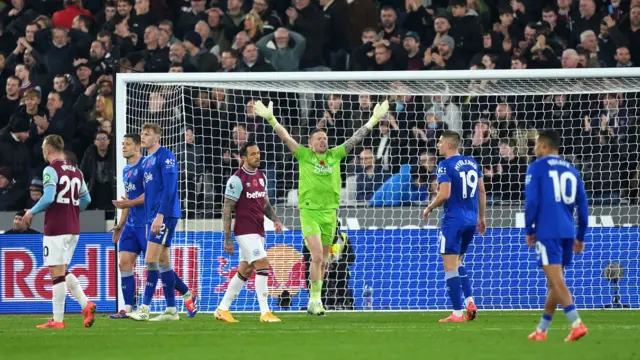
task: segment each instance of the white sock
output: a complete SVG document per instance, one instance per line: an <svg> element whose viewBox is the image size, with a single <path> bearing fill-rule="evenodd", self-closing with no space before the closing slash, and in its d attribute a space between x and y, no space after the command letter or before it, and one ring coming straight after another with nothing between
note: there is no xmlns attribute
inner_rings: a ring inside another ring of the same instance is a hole
<svg viewBox="0 0 640 360"><path fill-rule="evenodd" d="M218 307L220 310L228 311L231 305L238 295L244 286L246 281L239 278L237 273L229 283L227 289L223 298Z"/></svg>
<svg viewBox="0 0 640 360"><path fill-rule="evenodd" d="M268 301L268 276L260 275L256 275L255 280L255 288L257 296L259 303L260 310L262 315L270 311Z"/></svg>
<svg viewBox="0 0 640 360"><path fill-rule="evenodd" d="M578 328L582 322L580 318L577 319L571 324L572 328Z"/></svg>
<svg viewBox="0 0 640 360"><path fill-rule="evenodd" d="M132 312L133 308L133 306L131 305L125 305L125 309L124 307L125 312L129 313Z"/></svg>
<svg viewBox="0 0 640 360"><path fill-rule="evenodd" d="M463 311L461 310L454 310L453 312L453 316L454 315L458 317L461 317L463 315Z"/></svg>
<svg viewBox="0 0 640 360"><path fill-rule="evenodd" d="M468 307L470 303L474 303L474 301L473 297L469 296L471 297L467 297L464 301L465 307Z"/></svg>
<svg viewBox="0 0 640 360"><path fill-rule="evenodd" d="M52 290L53 315L54 322L62 322L64 319L64 312L66 296L67 288L66 281L61 282L53 285Z"/></svg>
<svg viewBox="0 0 640 360"><path fill-rule="evenodd" d="M68 289L76 300L78 301L83 309L87 306L88 300L81 286L78 281L77 277L74 274L70 273L65 276Z"/></svg>
<svg viewBox="0 0 640 360"><path fill-rule="evenodd" d="M191 290L188 291L188 292L183 295L182 296L183 300L186 301L190 299L191 299L192 295Z"/></svg>

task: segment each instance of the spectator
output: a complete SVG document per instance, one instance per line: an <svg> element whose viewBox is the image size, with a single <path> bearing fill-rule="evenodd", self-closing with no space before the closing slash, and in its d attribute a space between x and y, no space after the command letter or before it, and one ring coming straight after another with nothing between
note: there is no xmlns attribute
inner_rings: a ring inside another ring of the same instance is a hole
<svg viewBox="0 0 640 360"><path fill-rule="evenodd" d="M445 96L438 95L431 97L432 110L436 117L439 117L441 122L446 125L446 129L454 131L462 135L463 125L462 116L460 108L452 102L450 96Z"/></svg>
<svg viewBox="0 0 640 360"><path fill-rule="evenodd" d="M13 181L12 175L11 168L5 166L0 168L0 211L14 211L19 209L23 206L19 203L23 195L19 188L16 187Z"/></svg>
<svg viewBox="0 0 640 360"><path fill-rule="evenodd" d="M25 224L22 218L25 214L25 210L18 210L14 217L13 223L13 227L11 229L4 231L3 235L15 235L36 234L40 234L40 232L30 228L30 224Z"/></svg>
<svg viewBox="0 0 640 360"><path fill-rule="evenodd" d="M98 131L95 135L94 144L89 147L84 155L80 168L83 174L92 200L90 206L91 209L111 210L113 207L111 202L114 198L115 176L115 157L111 154L112 148L110 145L110 139L108 134L102 131Z"/></svg>
<svg viewBox="0 0 640 360"><path fill-rule="evenodd" d="M71 109L74 103L75 103L76 97L72 90L69 80L65 74L59 74L54 77L53 85L53 89L59 93L62 99L64 107Z"/></svg>
<svg viewBox="0 0 640 360"><path fill-rule="evenodd" d="M406 33L403 42L403 46L407 53L408 61L407 70L420 70L423 65L423 56L425 49L421 47L420 36L415 32L410 31Z"/></svg>
<svg viewBox="0 0 640 360"><path fill-rule="evenodd" d="M406 30L414 32L417 36L417 41L423 40L423 44L430 46L435 35L434 32L435 28L434 23L434 19L424 6L417 0L410 0L405 2L405 8L407 12L407 15L403 23L403 26Z"/></svg>
<svg viewBox="0 0 640 360"><path fill-rule="evenodd" d="M417 149L434 148L438 141L442 132L443 131L448 129L445 123L442 122L441 117L442 117L441 113L436 113L434 109L432 108L426 112L426 117L424 122L412 128L412 135L407 146L410 148Z"/></svg>
<svg viewBox="0 0 640 360"><path fill-rule="evenodd" d="M387 40L396 44L400 44L401 38L404 32L399 26L397 22L397 15L396 10L392 7L388 6L384 6L380 13L380 21L382 29L378 34L378 38L383 40Z"/></svg>
<svg viewBox="0 0 640 360"><path fill-rule="evenodd" d="M66 144L71 142L75 133L76 127L76 123L71 111L65 108L61 94L54 90L49 93L47 102L48 116L44 119L49 121L41 123L36 122L44 131L43 136L54 134L61 136Z"/></svg>
<svg viewBox="0 0 640 360"><path fill-rule="evenodd" d="M595 0L579 0L579 16L574 17L575 22L572 29L573 37L568 44L572 47L574 47L581 42L580 36L584 31L591 30L595 33L598 33L600 29L600 23L602 19L601 15L596 10L596 5Z"/></svg>
<svg viewBox="0 0 640 360"><path fill-rule="evenodd" d="M414 204L424 202L428 197L428 188L432 178L436 163L436 157L432 154L428 152L423 152L419 158L419 163L414 166L407 164L402 166L399 173L394 175L387 180L378 189L370 200L370 206L376 207L385 206L401 206Z"/></svg>
<svg viewBox="0 0 640 360"><path fill-rule="evenodd" d="M273 7L267 0L252 0L252 6L251 13L257 14L262 20L262 30L264 36L270 34L280 27L282 26L282 22L277 12Z"/></svg>
<svg viewBox="0 0 640 360"><path fill-rule="evenodd" d="M329 147L337 146L345 142L351 135L353 129L350 112L345 107L341 95L335 94L330 94L321 109L316 110L315 117L317 120L316 127L324 129L327 135L329 143L328 142Z"/></svg>
<svg viewBox="0 0 640 360"><path fill-rule="evenodd" d="M320 0L319 2L323 10L325 22L324 23L325 27L324 44L323 51L325 55L324 59L325 63L330 66L333 71L342 71L346 70L347 62L347 52L349 48L347 37L345 35L347 31L347 19L348 11L346 2L331 0Z"/></svg>
<svg viewBox="0 0 640 360"><path fill-rule="evenodd" d="M475 123L471 137L466 140L463 147L464 151L463 150L464 155L479 159L479 165L483 167L483 169L490 169L494 162L495 150L497 147L497 143L491 134L491 128L490 124L487 120L481 119Z"/></svg>
<svg viewBox="0 0 640 360"><path fill-rule="evenodd" d="M183 43L188 56L187 60L187 64L195 68L199 72L216 72L220 67L217 59L215 55L201 48L202 37L196 31L190 31L185 35Z"/></svg>
<svg viewBox="0 0 640 360"><path fill-rule="evenodd" d="M633 67L634 65L632 61L631 60L630 52L628 48L623 46L616 49L615 60L617 61L616 66L617 67ZM8 90L7 88L7 92L8 94Z"/></svg>
<svg viewBox="0 0 640 360"><path fill-rule="evenodd" d="M382 167L376 164L376 159L371 149L365 147L360 154L360 170L356 177L356 182L357 186L356 191L356 201L369 201L375 192L386 180L387 176Z"/></svg>
<svg viewBox="0 0 640 360"><path fill-rule="evenodd" d="M382 169L386 174L391 174L396 173L400 170L401 158L400 140L398 135L398 131L391 126L392 115L390 113L386 119L382 119L378 127L378 129L374 130L370 138L365 140L365 146L370 147L375 157L375 161Z"/></svg>
<svg viewBox="0 0 640 360"><path fill-rule="evenodd" d="M301 58L306 48L306 39L301 35L293 31L288 30L285 28L279 28L274 32L266 35L259 40L257 44L260 53L273 67L275 71L298 71Z"/></svg>
<svg viewBox="0 0 640 360"><path fill-rule="evenodd" d="M65 0L64 3L65 9L58 11L54 13L52 19L54 27L59 27L66 28L67 30L71 29L73 21L76 17L80 15L91 16L91 13L89 11L82 8L82 0Z"/></svg>
<svg viewBox="0 0 640 360"><path fill-rule="evenodd" d="M37 177L31 181L28 191L29 196L26 202L25 208L31 208L39 201L43 194L43 183L41 178Z"/></svg>
<svg viewBox="0 0 640 360"><path fill-rule="evenodd" d="M21 84L19 92L19 97L23 97L27 91L36 88L36 84L32 83L30 79L30 71L28 67L23 64L18 64L15 68L15 76L20 79Z"/></svg>
<svg viewBox="0 0 640 360"><path fill-rule="evenodd" d="M640 4L636 4L631 7L628 24L619 24L610 17L605 17L605 20L609 29L609 34L617 47L627 46L631 54L631 61L636 64L640 64Z"/></svg>
<svg viewBox="0 0 640 360"><path fill-rule="evenodd" d="M180 40L175 36L173 23L169 20L163 20L158 23L158 28L165 31L169 39L168 41L168 45L170 46L180 42Z"/></svg>
<svg viewBox="0 0 640 360"><path fill-rule="evenodd" d="M454 40L450 35L441 36L438 46L437 52L432 52L432 48L427 49L424 54L423 62L425 70L459 70L466 69L467 62L463 56L458 53L460 51L455 48Z"/></svg>
<svg viewBox="0 0 640 360"><path fill-rule="evenodd" d="M262 21L259 15L255 13L250 13L244 16L243 29L247 34L251 42L256 42L263 36L262 29ZM233 0L231 1L237 1Z"/></svg>
<svg viewBox="0 0 640 360"><path fill-rule="evenodd" d="M30 153L25 144L29 137L30 126L28 122L20 121L10 122L8 127L0 130L0 166L4 166L10 168L14 179L18 185L16 186L26 187L28 177L30 169Z"/></svg>
<svg viewBox="0 0 640 360"><path fill-rule="evenodd" d="M176 25L175 36L180 39L188 32L193 30L198 21L202 20L206 20L205 16L206 2L205 0L191 0L191 6L189 11L182 13Z"/></svg>
<svg viewBox="0 0 640 360"><path fill-rule="evenodd" d="M0 98L0 129L4 128L9 122L11 116L18 108L20 104L20 86L21 82L19 78L11 74L7 79L5 87L6 91L6 95Z"/></svg>
<svg viewBox="0 0 640 360"><path fill-rule="evenodd" d="M130 60L135 64L134 68L137 70L147 72L167 72L169 68L170 64L168 60L169 50L168 48L161 49L159 46L159 31L156 25L149 25L144 31L144 44L147 47L143 50L130 56Z"/></svg>
<svg viewBox="0 0 640 360"><path fill-rule="evenodd" d="M226 50L222 53L221 60L221 67L220 71L225 72L231 72L236 71L239 56L236 50L230 49Z"/></svg>
<svg viewBox="0 0 640 360"><path fill-rule="evenodd" d="M204 173L204 148L200 145L196 145L194 133L192 126L185 129L185 147L178 150L176 156L179 164L182 164L180 175L182 181L185 185L182 189L180 199L186 203L186 210L190 211L194 211L199 201L196 192L196 187L199 175Z"/></svg>
<svg viewBox="0 0 640 360"><path fill-rule="evenodd" d="M483 34L481 25L476 14L468 11L467 0L451 0L452 10L451 30L449 32L455 46L448 46L454 53L457 52L461 63L465 65L459 69L466 69L471 59L474 55L482 50L483 43L482 38ZM440 43L443 42L441 37ZM446 45L450 45L449 41Z"/></svg>
<svg viewBox="0 0 640 360"><path fill-rule="evenodd" d="M303 36L308 42L301 60L300 65L301 70L306 71L322 71L327 70L323 58L323 48L325 40L324 26L325 22L324 16L321 9L314 4L310 4L310 0L295 0L295 8L289 8L285 11L288 19L286 26L289 29L295 31Z"/></svg>
<svg viewBox="0 0 640 360"><path fill-rule="evenodd" d="M567 69L579 68L579 62L578 53L573 49L568 49L563 52L562 57L562 68Z"/></svg>
<svg viewBox="0 0 640 360"><path fill-rule="evenodd" d="M374 57L375 61L368 66L367 70L382 71L407 70L407 59L405 50L396 44L392 44L387 40L383 40L374 44L373 43L374 51Z"/></svg>
<svg viewBox="0 0 640 360"><path fill-rule="evenodd" d="M265 61L264 58L259 55L257 45L252 42L248 42L242 50L242 58L238 64L237 70L241 72L270 72L274 71L273 66Z"/></svg>
<svg viewBox="0 0 640 360"><path fill-rule="evenodd" d="M146 37L146 29L155 23L152 15L150 11L150 0L135 0L134 11L133 15L131 15L128 22L131 29L140 37L144 34Z"/></svg>
<svg viewBox="0 0 640 360"><path fill-rule="evenodd" d="M484 170L485 185L487 183L487 192L494 195L498 200L509 201L516 201L521 200L527 165L527 160L525 157L518 155L518 151L516 148L516 142L508 139L501 139L499 143L499 159L496 165Z"/></svg>

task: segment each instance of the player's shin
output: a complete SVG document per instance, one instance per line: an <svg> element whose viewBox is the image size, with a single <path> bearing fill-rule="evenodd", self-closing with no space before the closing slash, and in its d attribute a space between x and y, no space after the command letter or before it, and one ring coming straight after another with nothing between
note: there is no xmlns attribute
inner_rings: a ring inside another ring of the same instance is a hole
<svg viewBox="0 0 640 360"><path fill-rule="evenodd" d="M189 291L189 288L179 276L174 271L175 283L175 290L179 293L184 296L188 295L189 298L191 295Z"/></svg>
<svg viewBox="0 0 640 360"><path fill-rule="evenodd" d="M67 285L64 276L53 277L52 281L53 285L52 290L53 318L54 322L62 322L64 319L64 312L66 296L67 289Z"/></svg>
<svg viewBox="0 0 640 360"><path fill-rule="evenodd" d="M170 264L166 265L162 265L160 268L160 275L162 282L163 290L166 302L167 308L175 308L175 274Z"/></svg>
<svg viewBox="0 0 640 360"><path fill-rule="evenodd" d="M268 303L268 283L269 269L268 268L264 269L256 269L255 287L260 309L262 316L270 311Z"/></svg>
<svg viewBox="0 0 640 360"><path fill-rule="evenodd" d="M218 307L219 309L224 311L228 311L231 305L238 295L244 286L247 280L247 278L243 276L239 271L228 284L227 289L223 298L221 302Z"/></svg>
<svg viewBox="0 0 640 360"><path fill-rule="evenodd" d="M134 306L134 299L136 290L136 284L134 275L132 271L121 271L121 288L123 296L125 307L125 311L128 313L132 311Z"/></svg>
<svg viewBox="0 0 640 360"><path fill-rule="evenodd" d="M69 290L73 296L80 304L83 310L87 305L88 299L85 294L75 275L67 271L65 275L65 281Z"/></svg>
<svg viewBox="0 0 640 360"><path fill-rule="evenodd" d="M445 271L445 278L447 287L447 291L451 300L453 308L453 312L455 316L460 317L462 316L462 304L461 289L460 278L457 270L451 271Z"/></svg>
<svg viewBox="0 0 640 360"><path fill-rule="evenodd" d="M471 286L468 272L464 266L458 266L458 272L460 279L462 291L464 298L464 302L465 306L469 306L469 304L474 302L472 295L472 290Z"/></svg>
<svg viewBox="0 0 640 360"><path fill-rule="evenodd" d="M158 266L158 262L148 262L147 265L147 280L145 286L144 294L143 299L143 305L150 306L156 287L159 276Z"/></svg>

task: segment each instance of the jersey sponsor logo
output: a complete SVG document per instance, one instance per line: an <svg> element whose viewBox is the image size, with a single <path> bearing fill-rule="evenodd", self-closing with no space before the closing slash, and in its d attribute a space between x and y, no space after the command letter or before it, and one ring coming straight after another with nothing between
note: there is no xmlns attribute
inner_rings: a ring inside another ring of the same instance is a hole
<svg viewBox="0 0 640 360"><path fill-rule="evenodd" d="M144 179L145 183L147 183L151 181L153 181L153 175L151 173L145 172L144 175Z"/></svg>
<svg viewBox="0 0 640 360"><path fill-rule="evenodd" d="M166 158L165 163L166 168L171 168L175 167L175 160L173 159L167 159Z"/></svg>
<svg viewBox="0 0 640 360"><path fill-rule="evenodd" d="M316 164L314 167L314 174L332 174L333 172L333 167L331 166L324 166L320 164Z"/></svg>
<svg viewBox="0 0 640 360"><path fill-rule="evenodd" d="M126 182L124 183L125 191L127 191L125 192L136 191L136 187L134 183Z"/></svg>
<svg viewBox="0 0 640 360"><path fill-rule="evenodd" d="M245 196L249 199L253 199L264 198L266 197L266 192L262 191L261 191L250 192L252 193L247 192Z"/></svg>

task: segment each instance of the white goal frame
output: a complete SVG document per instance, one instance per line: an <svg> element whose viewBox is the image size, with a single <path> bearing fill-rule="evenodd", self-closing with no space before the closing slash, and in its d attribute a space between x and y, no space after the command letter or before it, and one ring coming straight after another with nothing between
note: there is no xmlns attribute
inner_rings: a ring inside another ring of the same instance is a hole
<svg viewBox="0 0 640 360"><path fill-rule="evenodd" d="M544 80L557 81L558 86L535 90L538 95L552 95L560 92L601 93L601 89L575 88L569 83L563 83L562 80L591 79L600 79L605 78L622 80L626 78L640 78L640 68L589 68L587 69L541 69L507 70L408 71L354 72L298 72L226 73L118 73L115 78L115 142L117 161L117 199L126 194L121 180L126 161L123 157L121 143L126 132L125 122L127 109L126 89L128 83L151 83L169 85L180 85L193 86L197 84L216 83L233 83L252 82L276 83L296 82L296 86L291 88L291 92L311 92L328 94L333 93L350 94L349 88L333 89L326 87L303 87L302 82L364 82L371 81L436 83L446 81L483 81L500 80L523 81L523 86L529 80ZM120 288L120 278L118 273L116 279L120 308L123 303ZM181 221L176 231L184 231L186 225ZM466 94L473 95L474 89L468 89ZM620 87L619 92L627 92L630 90ZM616 90L615 86L606 90L612 92ZM389 93L390 87L382 92ZM119 219L121 211L117 211Z"/></svg>

